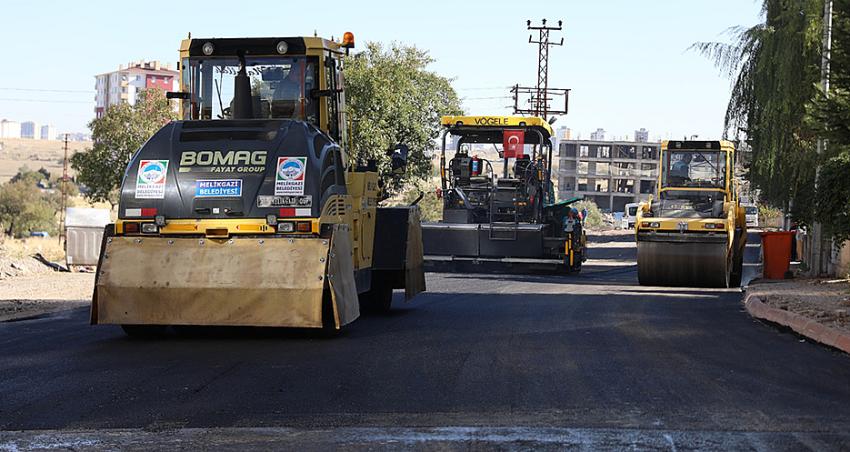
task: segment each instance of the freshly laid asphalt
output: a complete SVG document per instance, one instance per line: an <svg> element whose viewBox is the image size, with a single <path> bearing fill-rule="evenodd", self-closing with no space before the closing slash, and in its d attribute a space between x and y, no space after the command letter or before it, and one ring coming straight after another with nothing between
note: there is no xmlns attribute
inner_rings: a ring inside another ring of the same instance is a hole
<svg viewBox="0 0 850 452"><path fill-rule="evenodd" d="M462 445L559 448L577 446L601 449L637 448L814 450L850 447L850 357L749 317L741 305L742 291L643 287L637 284L632 236L593 237L591 259L579 275L551 276L428 274L428 291L407 304L398 299L391 316L363 316L336 338L326 339L304 331L208 330L186 332L155 340L132 340L117 327L88 325L88 311L80 309L36 319L0 324L0 450L42 444L70 444L125 448L154 431L161 442L193 437L203 431L222 440L207 447L269 447L266 438L286 438L290 446L381 448Z"/></svg>

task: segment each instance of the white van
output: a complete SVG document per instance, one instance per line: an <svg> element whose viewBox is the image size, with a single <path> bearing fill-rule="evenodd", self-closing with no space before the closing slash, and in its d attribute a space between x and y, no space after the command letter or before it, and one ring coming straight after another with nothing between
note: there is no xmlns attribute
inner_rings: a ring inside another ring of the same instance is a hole
<svg viewBox="0 0 850 452"><path fill-rule="evenodd" d="M634 228L636 221L637 212L639 207L639 203L630 203L625 205L624 218L628 224L628 228Z"/></svg>
<svg viewBox="0 0 850 452"><path fill-rule="evenodd" d="M759 211L757 206L753 205L744 205L745 211L746 220L746 224L748 227L752 227L756 228L759 227Z"/></svg>

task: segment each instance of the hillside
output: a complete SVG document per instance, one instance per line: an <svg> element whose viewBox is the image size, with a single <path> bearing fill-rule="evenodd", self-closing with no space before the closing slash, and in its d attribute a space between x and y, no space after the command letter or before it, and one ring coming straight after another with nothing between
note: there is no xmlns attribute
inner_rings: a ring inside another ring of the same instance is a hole
<svg viewBox="0 0 850 452"><path fill-rule="evenodd" d="M43 167L52 174L61 175L63 164L63 142L59 140L41 140L4 138L0 140L0 183L5 183L18 172L19 168L26 166L33 170L37 170ZM91 142L73 142L69 143L69 156L78 151L91 147Z"/></svg>

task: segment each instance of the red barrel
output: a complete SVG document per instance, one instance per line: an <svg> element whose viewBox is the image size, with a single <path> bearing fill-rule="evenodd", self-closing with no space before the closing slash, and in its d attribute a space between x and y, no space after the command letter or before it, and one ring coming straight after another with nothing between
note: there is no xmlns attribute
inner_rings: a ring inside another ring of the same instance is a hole
<svg viewBox="0 0 850 452"><path fill-rule="evenodd" d="M791 246L796 234L794 231L780 231L776 232L761 232L763 256L764 260L763 265L763 273L765 278L770 279L785 279L785 276L789 269L791 256Z"/></svg>

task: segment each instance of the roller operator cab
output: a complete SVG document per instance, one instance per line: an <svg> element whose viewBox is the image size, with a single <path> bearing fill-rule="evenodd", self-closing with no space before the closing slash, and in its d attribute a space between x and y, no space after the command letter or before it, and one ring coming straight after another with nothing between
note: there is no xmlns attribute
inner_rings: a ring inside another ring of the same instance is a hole
<svg viewBox="0 0 850 452"><path fill-rule="evenodd" d="M342 44L319 38L186 39L181 46L181 91L167 96L179 101L182 120L170 122L156 133L132 156L121 186L118 220L106 228L90 317L93 324L121 324L129 334L155 332L169 325L217 325L302 327L335 330L359 317L360 308L389 310L393 288L404 288L408 299L424 289L419 213L417 207L379 208L381 196L376 165L349 165L341 64L354 39L347 33ZM392 158L403 163L406 156L396 151ZM375 234L392 238L375 243Z"/></svg>
<svg viewBox="0 0 850 452"><path fill-rule="evenodd" d="M730 287L740 285L746 236L746 219L744 209L739 202L734 175L735 150L733 144L727 141L670 141L662 143L657 198L641 205L636 222L636 234L638 253L638 274L641 285L652 285Z"/></svg>

